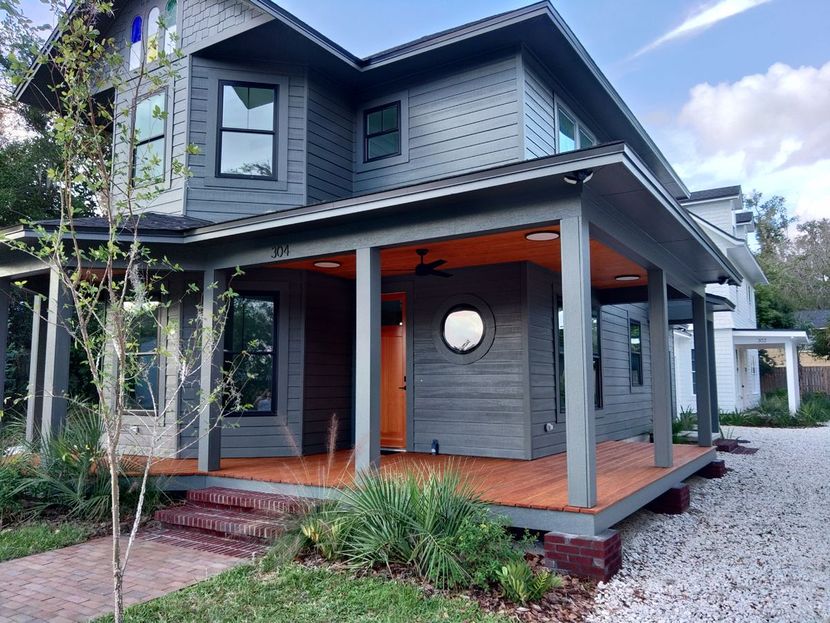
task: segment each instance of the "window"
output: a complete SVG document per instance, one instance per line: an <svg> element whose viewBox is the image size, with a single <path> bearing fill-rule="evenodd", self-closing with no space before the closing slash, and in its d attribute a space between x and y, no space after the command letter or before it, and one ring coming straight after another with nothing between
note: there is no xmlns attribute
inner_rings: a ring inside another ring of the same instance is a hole
<svg viewBox="0 0 830 623"><path fill-rule="evenodd" d="M599 308L592 308L592 344L595 399L595 408L599 409L603 406L600 325L600 312ZM557 309L556 326L558 330L556 342L558 353L557 361L559 397L559 413L565 413L565 382L564 327L564 316L561 299L557 297Z"/></svg>
<svg viewBox="0 0 830 623"><path fill-rule="evenodd" d="M596 140L593 136L578 119L559 104L557 104L557 113L558 141L558 153L562 153L579 149L591 147L597 144Z"/></svg>
<svg viewBox="0 0 830 623"><path fill-rule="evenodd" d="M640 321L631 320L629 324L630 356L631 386L643 386L644 382L643 375L642 346L642 329Z"/></svg>
<svg viewBox="0 0 830 623"><path fill-rule="evenodd" d="M401 103L397 102L369 109L364 112L364 162L370 162L398 155L401 153L401 127L400 123Z"/></svg>
<svg viewBox="0 0 830 623"><path fill-rule="evenodd" d="M155 411L158 404L159 392L158 335L158 324L155 311L143 311L136 319L133 326L134 336L129 345L131 349L126 360L127 368L125 377L127 386L127 399L131 407L138 410Z"/></svg>
<svg viewBox="0 0 830 623"><path fill-rule="evenodd" d="M484 321L478 310L469 305L460 305L448 310L442 325L442 338L447 347L454 352L460 354L468 353L476 349L484 339Z"/></svg>
<svg viewBox="0 0 830 623"><path fill-rule="evenodd" d="M217 155L217 172L221 176L251 178L256 179L276 179L276 115L277 87L270 85L221 81L220 89L219 133Z"/></svg>
<svg viewBox="0 0 830 623"><path fill-rule="evenodd" d="M165 152L166 100L165 93L160 92L141 100L136 106L134 130L134 149L132 173L132 179L134 184L138 181L150 183L159 183L165 179Z"/></svg>
<svg viewBox="0 0 830 623"><path fill-rule="evenodd" d="M276 355L278 294L249 294L241 293L232 300L226 328L224 357L226 370L232 374L235 387L240 393L244 412L254 414L272 414L276 412Z"/></svg>
<svg viewBox="0 0 830 623"><path fill-rule="evenodd" d="M129 70L138 69L141 65L143 58L143 48L142 44L143 24L141 16L135 16L131 26L129 56Z"/></svg>
<svg viewBox="0 0 830 623"><path fill-rule="evenodd" d="M165 53L169 55L173 54L177 46L177 0L169 0L166 5L164 22L165 30L165 39L164 47Z"/></svg>
<svg viewBox="0 0 830 623"><path fill-rule="evenodd" d="M159 31L160 11L158 7L153 7L148 14L147 33L147 62L152 63L158 59L159 47Z"/></svg>

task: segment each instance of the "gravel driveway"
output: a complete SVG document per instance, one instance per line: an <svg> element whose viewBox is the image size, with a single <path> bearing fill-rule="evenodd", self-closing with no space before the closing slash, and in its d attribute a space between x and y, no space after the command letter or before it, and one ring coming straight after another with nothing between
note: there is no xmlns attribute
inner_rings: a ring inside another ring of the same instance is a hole
<svg viewBox="0 0 830 623"><path fill-rule="evenodd" d="M830 622L830 427L806 429L762 429L734 427L736 434L760 449L756 455L720 455L732 470L721 480L691 479L691 511L680 516L664 516L642 511L620 524L624 549L624 568L610 583L599 587L593 622L686 622L723 621Z"/></svg>

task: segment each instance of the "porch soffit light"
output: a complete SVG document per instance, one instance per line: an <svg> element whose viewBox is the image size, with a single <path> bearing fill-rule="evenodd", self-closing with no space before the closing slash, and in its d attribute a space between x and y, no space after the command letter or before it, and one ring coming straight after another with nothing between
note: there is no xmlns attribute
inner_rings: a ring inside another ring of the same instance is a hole
<svg viewBox="0 0 830 623"><path fill-rule="evenodd" d="M634 274L625 274L621 275L614 276L616 281L627 282L640 280L641 276Z"/></svg>
<svg viewBox="0 0 830 623"><path fill-rule="evenodd" d="M532 241L549 241L558 239L561 235L555 231L545 230L543 231L536 231L527 233L525 236L526 239Z"/></svg>
<svg viewBox="0 0 830 623"><path fill-rule="evenodd" d="M341 265L341 263L336 261L330 260L321 260L319 261L315 261L313 265L319 268L325 268L330 269L339 268Z"/></svg>
<svg viewBox="0 0 830 623"><path fill-rule="evenodd" d="M564 176L564 181L569 184L576 185L580 183L584 184L588 182L592 179L594 172L591 170L582 170L570 173Z"/></svg>

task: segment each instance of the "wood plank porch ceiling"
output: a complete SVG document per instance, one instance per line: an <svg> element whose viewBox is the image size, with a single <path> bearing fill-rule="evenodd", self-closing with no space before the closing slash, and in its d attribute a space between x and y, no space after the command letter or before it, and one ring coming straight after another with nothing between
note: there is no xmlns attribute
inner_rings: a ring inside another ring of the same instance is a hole
<svg viewBox="0 0 830 623"><path fill-rule="evenodd" d="M457 469L485 502L492 504L532 509L597 514L707 453L713 449L689 445L674 445L674 465L671 469L654 467L654 444L638 442L607 441L597 445L597 478L598 500L596 507L588 509L568 506L566 454L562 453L530 461L507 459L402 453L381 456L381 471L394 474L416 469ZM303 457L222 459L220 470L209 472L212 476L277 483L338 488L353 482L354 468L351 451L343 450L330 455L320 454ZM151 474L159 476L188 476L205 474L198 471L195 459L162 459L152 466Z"/></svg>
<svg viewBox="0 0 830 623"><path fill-rule="evenodd" d="M427 262L443 258L447 263L440 268L450 272L457 268L525 261L529 261L555 272L561 272L560 240L542 242L527 240L525 235L534 231L558 231L558 225L490 234L476 237L425 242L412 245L382 249L381 254L381 271L383 276L412 275L419 259L415 251L418 247L428 249ZM616 251L596 240L591 240L591 265L592 287L602 289L641 286L647 284L647 273L645 269ZM269 265L274 267L317 271L350 279L355 279L355 254L339 255L276 263ZM341 265L336 268L321 268L314 265L319 260L335 261ZM637 275L640 279L622 282L616 280L617 275Z"/></svg>

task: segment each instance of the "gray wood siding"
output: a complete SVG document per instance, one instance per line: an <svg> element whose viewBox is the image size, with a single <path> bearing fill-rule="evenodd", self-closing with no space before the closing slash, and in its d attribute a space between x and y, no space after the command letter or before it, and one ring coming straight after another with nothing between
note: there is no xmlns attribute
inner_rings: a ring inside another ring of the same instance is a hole
<svg viewBox="0 0 830 623"><path fill-rule="evenodd" d="M364 193L409 184L520 160L519 129L518 53L511 53L500 58L453 69L436 78L415 80L403 86L408 90L408 109L409 129L407 162L354 173L354 193ZM355 144L355 159L362 161L362 137L357 137ZM384 93L374 93L371 99L381 98ZM398 84L394 92L399 92L402 87Z"/></svg>
<svg viewBox="0 0 830 623"><path fill-rule="evenodd" d="M311 74L308 83L308 114L307 137L308 152L307 169L307 192L309 204L351 196L353 189L353 151L355 140L354 110L346 98L341 95L327 83L325 77Z"/></svg>
<svg viewBox="0 0 830 623"><path fill-rule="evenodd" d="M230 36L259 24L264 19L269 19L262 10L252 4L243 0L179 0L180 10L179 44L186 53L193 48L204 44L206 40L219 39L225 36Z"/></svg>
<svg viewBox="0 0 830 623"><path fill-rule="evenodd" d="M352 408L354 353L354 303L355 299L354 282L309 272L306 279L305 332L305 356L303 402L303 454L324 452L330 449L329 430L334 418L337 432L336 448L352 447Z"/></svg>
<svg viewBox="0 0 830 623"><path fill-rule="evenodd" d="M597 441L625 439L651 431L652 415L650 357L647 309L645 305L617 305L601 307L600 330L602 365L603 408L596 410ZM554 291L559 291L559 276L535 265L528 265L528 356L530 364L530 408L532 455L536 458L565 451L565 415L560 416L557 423L558 398L556 384L554 338ZM631 387L630 380L629 339L628 329L629 317L642 323L644 382L643 387ZM554 424L553 431L547 432L543 427L549 422Z"/></svg>
<svg viewBox="0 0 830 623"><path fill-rule="evenodd" d="M526 54L522 59L523 72L524 78L523 84L524 92L524 159L531 159L556 154L556 141L553 91L537 71L537 64Z"/></svg>
<svg viewBox="0 0 830 623"><path fill-rule="evenodd" d="M300 455L302 443L303 370L304 360L304 309L303 274L296 271L257 269L246 270L245 275L232 280L230 287L235 291L274 291L277 283L287 283L288 289L287 297L282 292L279 306L289 305L288 350L288 371L278 371L278 374L287 374L287 413L283 416L228 416L223 420L222 433L222 457L267 457ZM182 399L186 406L182 409L198 409L198 378L187 391L183 392ZM180 431L180 448L194 440L197 434L195 425ZM187 316L195 317L195 301L191 301L184 311ZM196 456L197 445L193 444L189 449L179 455L191 457Z"/></svg>
<svg viewBox="0 0 830 623"><path fill-rule="evenodd" d="M412 430L410 434L413 451L429 452L432 440L439 439L441 453L527 459L526 442L525 362L523 345L522 264L509 264L496 266L453 270L453 279L423 278L414 280L412 297L414 342L413 364L414 368ZM460 293L474 294L488 303L495 317L496 327L493 345L484 357L470 364L451 363L438 352L433 337L438 328L434 317L437 308L449 298Z"/></svg>
<svg viewBox="0 0 830 623"><path fill-rule="evenodd" d="M191 68L190 143L199 148L199 154L189 156L188 162L192 176L188 184L186 212L189 216L218 221L305 205L306 199L306 76L303 68L267 65L219 63L193 55ZM233 78L269 84L282 80L288 88L280 88L279 97L288 99L287 128L279 127L278 141L287 140L287 164L285 178L274 182L217 178L215 156L217 136L216 118L218 106L218 80Z"/></svg>

